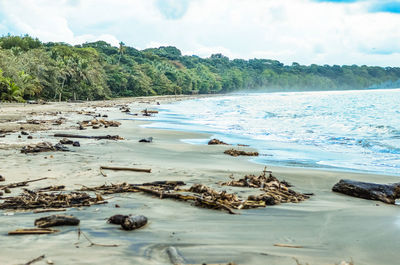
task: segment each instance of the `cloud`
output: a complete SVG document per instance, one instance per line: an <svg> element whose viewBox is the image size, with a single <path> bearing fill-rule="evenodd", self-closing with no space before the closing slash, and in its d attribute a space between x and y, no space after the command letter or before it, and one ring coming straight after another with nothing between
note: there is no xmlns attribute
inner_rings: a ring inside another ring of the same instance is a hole
<svg viewBox="0 0 400 265"><path fill-rule="evenodd" d="M231 58L263 58L279 60L287 64L294 62L305 64L359 64L395 66L400 64L400 26L400 15L396 14L396 6L385 0L336 1L330 0L245 0L124 0L12 0L0 0L0 30L2 34L22 34L27 33L44 41L64 41L72 44L103 39L115 45L120 41L137 48L142 49L149 47L173 45L180 49L183 54L194 54L204 57L209 56L213 53L222 53Z"/></svg>

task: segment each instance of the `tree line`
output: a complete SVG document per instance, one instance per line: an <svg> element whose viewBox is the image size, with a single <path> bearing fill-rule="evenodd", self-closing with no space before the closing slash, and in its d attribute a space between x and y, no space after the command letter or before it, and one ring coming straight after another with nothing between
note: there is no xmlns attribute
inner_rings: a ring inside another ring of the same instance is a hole
<svg viewBox="0 0 400 265"><path fill-rule="evenodd" d="M60 100L88 100L107 99L115 97L208 93L224 93L241 90L257 91L262 90L266 91L329 90L377 88L395 87L400 82L400 67L384 67L348 65L314 65L306 66L295 63L287 65L275 60L261 59L231 59L221 54L214 54L207 58L183 55L179 49L171 46L138 50L121 42L117 48L103 41L99 41L72 46L65 43L43 42L27 35L23 36L8 35L0 38L0 101L22 101L33 99Z"/></svg>

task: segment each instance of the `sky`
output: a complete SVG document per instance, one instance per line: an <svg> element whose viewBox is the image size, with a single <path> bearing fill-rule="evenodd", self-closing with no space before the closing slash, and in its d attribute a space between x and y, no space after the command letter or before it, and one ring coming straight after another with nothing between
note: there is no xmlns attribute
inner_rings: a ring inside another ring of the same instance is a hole
<svg viewBox="0 0 400 265"><path fill-rule="evenodd" d="M304 65L317 64L400 66L400 0L208 0L0 0L0 35L17 35L28 34L45 42L66 42L72 44L104 40L115 46L121 41L127 45L140 49L163 46L176 46L186 55L196 55L206 58L215 53L222 53L231 59L238 58L246 59L261 58L278 60L286 64L296 62Z"/></svg>

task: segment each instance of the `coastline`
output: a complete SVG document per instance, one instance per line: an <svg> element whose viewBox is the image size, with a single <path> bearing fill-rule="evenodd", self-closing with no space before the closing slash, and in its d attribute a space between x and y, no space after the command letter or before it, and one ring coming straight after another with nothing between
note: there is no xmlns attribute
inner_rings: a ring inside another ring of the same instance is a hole
<svg viewBox="0 0 400 265"><path fill-rule="evenodd" d="M76 247L77 233L75 227L61 227L61 233L50 235L10 237L5 234L16 227L33 227L33 220L50 214L16 213L12 215L4 215L4 211L0 211L0 220L3 224L0 228L0 264L14 264L26 262L43 253L56 264L92 264L96 263L143 264L170 264L165 249L169 246L175 246L188 262L194 264L235 262L239 264L296 264L293 258L299 259L300 263L319 264L333 264L352 259L355 264L395 264L397 259L395 242L399 241L395 232L400 229L396 206L349 197L331 192L331 187L342 178L385 183L398 181L398 177L393 176L311 169L268 166L275 176L293 184L295 190L315 194L310 200L296 204L283 204L260 209L242 210L240 215L232 216L222 212L194 207L189 204L168 200L160 200L136 193L116 194L109 196L109 204L78 209L69 209L65 212L81 219L80 228L96 243L121 244L115 248L87 247L87 241ZM0 139L0 143L15 142L11 147L0 146L1 175L5 177L7 183L48 176L46 181L31 184L28 188L41 187L51 185L66 185L68 190L78 189L80 184L87 186L95 186L107 183L137 183L161 180L182 180L189 184L200 183L216 187L215 183L228 180L231 173L236 178L261 172L264 167L241 157L232 157L222 154L226 147L185 144L181 139L206 138L211 135L186 132L143 128L144 121L126 120L127 116L118 109L120 105L128 104L134 110L150 108L158 101L162 104L175 100L175 96L165 97L126 99L112 101L81 103L57 103L46 105L26 105L25 112L14 113L22 107L18 104L0 107L1 129L7 127L16 129L22 126L16 122L30 112L37 112L28 118L45 117L39 113L61 111L68 121L63 127L37 128L23 125L24 130L30 131L34 139L17 138L18 131ZM88 129L81 134L90 135L120 135L126 139L122 141L107 141L81 140L81 147L73 152L42 153L30 155L21 154L18 148L27 143L50 140L54 143L59 140L50 136L55 132L76 132L76 121L86 118L76 113L77 108L98 112L122 123L118 128ZM118 213L131 213L147 215L150 224L138 231L126 232L105 223L105 218ZM152 174L120 172L107 172L107 177L102 176L97 168L102 165L152 167ZM295 249L275 247L275 243L300 245L304 248ZM150 136L154 138L153 143L147 144L138 143L139 139ZM11 195L17 195L21 190L13 189ZM115 208L115 204L119 204L122 208Z"/></svg>

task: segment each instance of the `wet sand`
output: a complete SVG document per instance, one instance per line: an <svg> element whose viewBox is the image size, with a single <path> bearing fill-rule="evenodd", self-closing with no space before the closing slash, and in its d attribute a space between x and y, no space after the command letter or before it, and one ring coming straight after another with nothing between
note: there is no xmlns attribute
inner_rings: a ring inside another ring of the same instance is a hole
<svg viewBox="0 0 400 265"><path fill-rule="evenodd" d="M80 228L93 242L103 244L118 244L118 247L107 247L91 246L82 236L78 242L77 227L59 227L61 232L50 235L7 236L7 232L19 228L34 227L33 220L53 213L34 214L27 212L0 211L0 264L23 264L43 254L47 257L36 264L47 264L48 259L57 264L171 264L165 250L172 245L182 254L187 264L220 263L234 262L238 264L296 264L295 258L302 264L338 264L342 261L352 259L356 265L367 264L398 264L397 248L400 244L400 217L398 206L354 198L331 192L332 186L342 178L385 183L397 182L399 177L297 168L268 167L278 179L283 179L294 185L293 190L316 194L305 202L284 204L249 210L240 210L238 215L230 215L225 212L195 207L188 203L156 198L140 193L123 193L103 196L109 204L69 209L62 213L71 214L81 219ZM128 104L132 112L155 106L156 102L163 104L174 101L174 96L142 99L125 99L113 101L86 103L56 103L45 105L0 105L0 129L18 130L0 138L0 172L6 179L2 184L44 177L49 179L29 184L29 189L54 185L66 185L68 191L77 190L83 185L91 187L108 183L139 183L160 180L181 180L189 184L200 183L228 191L238 191L231 187L219 187L216 183L229 180L229 175L239 178L247 174L259 174L265 166L252 163L245 157L231 157L224 154L225 146L192 145L184 143L182 139L209 139L211 135L151 129L141 127L146 121L129 120L134 117L120 111L119 105ZM81 147L71 148L74 152L48 152L28 155L20 153L20 149L24 144L45 141L56 143L60 140L51 136L56 132L61 132L88 135L120 135L126 139L121 141L79 139ZM78 110L89 110L108 115L108 119L121 121L122 126L79 131L75 122L91 118L75 112ZM141 229L127 232L105 222L113 214L143 214L148 217L149 223ZM58 117L67 117L67 123L57 126L50 125L28 126L17 122L33 118L54 119ZM107 178L101 175L99 169L101 165L148 168L152 168L152 173L107 171ZM21 126L32 135L34 139L18 138ZM150 136L154 138L152 143L138 143L139 139ZM297 245L303 248L284 248L273 244ZM22 190L13 188L10 196L18 195ZM62 113L53 116L58 110Z"/></svg>

